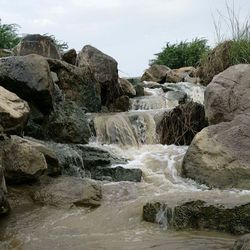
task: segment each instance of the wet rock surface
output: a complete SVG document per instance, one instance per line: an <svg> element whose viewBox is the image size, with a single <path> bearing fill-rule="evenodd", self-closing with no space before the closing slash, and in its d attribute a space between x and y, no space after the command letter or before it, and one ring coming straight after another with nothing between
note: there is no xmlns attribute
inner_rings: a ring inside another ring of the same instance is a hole
<svg viewBox="0 0 250 250"><path fill-rule="evenodd" d="M58 207L86 206L93 207L99 206L101 199L102 195L101 190L101 186L97 183L92 180L88 179L83 179L72 177L63 176L56 178L47 178L44 180L42 180L41 186L36 188L34 193L32 195L33 200L39 203L46 205L50 205Z"/></svg>
<svg viewBox="0 0 250 250"><path fill-rule="evenodd" d="M112 181L116 182L123 181L140 182L142 178L142 171L139 169L133 168L135 169L128 169L121 166L111 167L113 168L107 167L102 167L98 166L90 169L91 177L92 178L94 179L103 181L104 180L108 181Z"/></svg>
<svg viewBox="0 0 250 250"><path fill-rule="evenodd" d="M175 206L174 208L168 207L167 203L162 202L158 202L148 203L143 207L143 219L149 222L166 223L168 227L178 230L193 229L210 229L219 231L228 232L234 234L241 234L250 232L250 203L244 204L240 204L232 207L228 207L218 204L209 204L204 201L200 200L196 200L188 202Z"/></svg>

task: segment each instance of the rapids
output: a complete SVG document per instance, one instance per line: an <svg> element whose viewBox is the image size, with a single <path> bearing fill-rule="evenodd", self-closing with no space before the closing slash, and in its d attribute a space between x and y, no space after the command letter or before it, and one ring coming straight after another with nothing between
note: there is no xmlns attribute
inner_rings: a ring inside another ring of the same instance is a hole
<svg viewBox="0 0 250 250"><path fill-rule="evenodd" d="M159 213L157 217L159 225L142 221L142 208L145 203L154 200L164 200L174 207L178 202L192 199L200 199L213 200L229 204L241 200L249 200L250 193L246 191L209 189L205 186L199 185L193 181L181 178L179 175L181 164L187 148L186 146L160 145L155 130L159 117L166 111L177 105L176 101L168 99L168 94L159 89L147 89L148 95L131 101L131 111L122 113L92 114L96 135L90 144L106 149L129 160L123 167L130 168L140 168L143 172L143 179L141 183L125 182L102 182L103 198L102 205L93 211L85 208L74 208L67 210L44 206L40 207L28 204L14 208L10 216L4 218L0 225L0 249L20 249L48 250L53 249L92 250L101 249L105 250L134 249L188 249L192 250L199 249L230 249L236 237L223 233L204 231L187 231L183 232L167 230L165 222ZM203 87L186 83L180 83L176 85L188 94L188 98L203 103ZM81 163L81 160L77 154L75 159Z"/></svg>

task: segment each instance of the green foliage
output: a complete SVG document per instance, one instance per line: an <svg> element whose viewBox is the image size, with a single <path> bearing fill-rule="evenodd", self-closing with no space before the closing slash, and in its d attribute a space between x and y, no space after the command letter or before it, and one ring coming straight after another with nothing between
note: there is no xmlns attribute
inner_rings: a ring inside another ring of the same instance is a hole
<svg viewBox="0 0 250 250"><path fill-rule="evenodd" d="M158 64L165 65L173 69L174 69L187 66L197 66L201 57L203 56L203 54L208 52L209 51L209 47L207 44L207 40L203 38L196 38L192 41L191 42L183 41L179 42L181 43L177 43L173 44L167 43L160 53L155 54L156 58L150 61L150 65L154 64Z"/></svg>
<svg viewBox="0 0 250 250"><path fill-rule="evenodd" d="M17 32L18 32L19 26L16 24L2 24L1 19L0 20L0 48L6 49L10 49L14 47L19 43L20 39Z"/></svg>
<svg viewBox="0 0 250 250"><path fill-rule="evenodd" d="M198 71L198 75L202 80L205 85L209 84L214 76L219 73L223 71L230 66L237 64L243 63L250 64L250 16L247 16L242 22L242 15L236 13L233 2L231 8L226 1L226 13L222 13L218 10L218 21L214 21L214 26L218 44L211 52L202 57L199 67ZM223 26L223 31L227 33L224 34L221 32Z"/></svg>

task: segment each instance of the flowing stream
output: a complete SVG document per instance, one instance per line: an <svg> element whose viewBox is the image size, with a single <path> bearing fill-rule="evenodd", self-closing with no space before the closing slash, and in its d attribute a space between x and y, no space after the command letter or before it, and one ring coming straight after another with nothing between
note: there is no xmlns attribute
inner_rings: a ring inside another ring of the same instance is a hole
<svg viewBox="0 0 250 250"><path fill-rule="evenodd" d="M141 183L125 182L102 182L103 198L102 205L94 210L90 210L82 208L62 209L44 206L44 207L31 205L17 207L10 216L4 219L0 225L0 249L25 249L46 250L55 249L90 250L101 249L105 250L134 249L230 249L236 237L226 234L208 231L172 231L167 229L166 224L160 213L157 217L159 225L142 221L142 208L145 203L155 200L163 200L174 206L181 201L187 201L191 199L203 199L227 203L231 203L241 200L249 200L249 192L233 190L223 191L215 189L210 191L206 186L198 185L193 181L181 178L179 174L181 163L187 149L187 146L160 145L155 130L160 116L166 111L179 104L176 100L172 100L160 89L146 89L148 96L131 99L131 108L129 112L109 114L95 114L93 119L96 132L95 138L90 144L106 149L118 155L129 159L128 163L123 166L127 168L140 168L143 173L143 179ZM203 102L203 88L198 86L180 82L177 86L188 94L188 97L196 101Z"/></svg>

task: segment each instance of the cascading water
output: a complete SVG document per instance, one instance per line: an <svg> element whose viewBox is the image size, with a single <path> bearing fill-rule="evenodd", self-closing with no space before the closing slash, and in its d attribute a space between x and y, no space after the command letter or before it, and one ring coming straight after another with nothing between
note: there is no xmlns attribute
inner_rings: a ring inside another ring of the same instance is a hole
<svg viewBox="0 0 250 250"><path fill-rule="evenodd" d="M90 144L97 146L129 160L128 162L123 164L123 168L140 168L143 173L143 179L141 183L125 182L104 182L102 187L103 193L102 205L90 213L84 209L76 208L71 210L55 209L47 207L30 209L15 216L19 218L17 223L14 218L4 226L9 233L4 239L4 243L0 245L1 249L84 249L88 250L105 249L186 249L228 249L232 244L234 237L219 233L209 232L176 232L163 230L168 228L168 222L163 214L167 212L163 208L158 214L156 219L162 227L141 221L142 207L146 202L154 200L167 200L170 206L174 206L181 200L197 199L218 200L222 197L231 200L249 198L242 192L211 190L204 186L198 185L194 181L182 179L179 175L181 165L187 146L159 145L155 126L164 112L178 105L172 94L166 93L161 89L146 89L147 96L131 99L131 111L122 113L96 114L92 116L96 133L95 141ZM179 83L177 84L164 84L167 89L185 92L188 99L203 103L203 98L204 87L188 83ZM82 168L83 157L74 150L66 150L61 157L61 162L69 161L73 168Z"/></svg>

